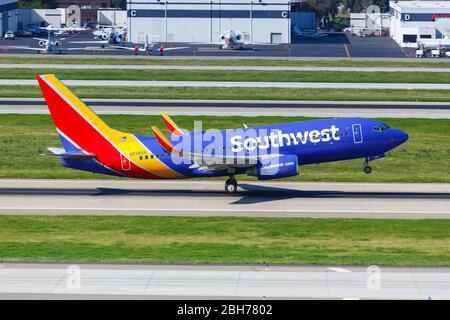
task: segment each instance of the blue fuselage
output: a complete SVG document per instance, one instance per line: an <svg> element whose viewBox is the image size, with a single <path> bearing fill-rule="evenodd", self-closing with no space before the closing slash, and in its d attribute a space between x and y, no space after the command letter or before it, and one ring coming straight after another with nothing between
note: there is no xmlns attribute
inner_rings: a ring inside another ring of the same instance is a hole
<svg viewBox="0 0 450 320"><path fill-rule="evenodd" d="M192 153L233 158L253 158L265 155L296 155L298 159L298 165L302 165L361 158L372 160L382 157L384 153L404 143L409 137L406 133L398 129L391 128L379 121L361 118L338 118L334 119L313 120L248 128L222 130L192 131L181 137L171 136L170 140L177 149ZM168 156L155 139L151 137L137 136L148 148L157 154L161 154L159 159L178 172L188 176L209 176L226 175L227 171L208 171L192 168L193 162L182 161L176 157Z"/></svg>

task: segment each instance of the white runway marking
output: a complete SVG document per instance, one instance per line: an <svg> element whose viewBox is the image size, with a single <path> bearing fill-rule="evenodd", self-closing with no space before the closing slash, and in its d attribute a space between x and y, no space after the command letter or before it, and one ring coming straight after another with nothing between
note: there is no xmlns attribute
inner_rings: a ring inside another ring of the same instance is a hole
<svg viewBox="0 0 450 320"><path fill-rule="evenodd" d="M329 267L328 269L332 271L343 273L348 273L353 272L349 270L341 267Z"/></svg>

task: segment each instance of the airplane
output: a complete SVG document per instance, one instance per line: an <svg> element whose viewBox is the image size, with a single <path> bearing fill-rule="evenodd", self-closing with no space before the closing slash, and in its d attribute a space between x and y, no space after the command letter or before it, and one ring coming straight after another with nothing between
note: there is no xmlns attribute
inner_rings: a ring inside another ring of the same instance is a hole
<svg viewBox="0 0 450 320"><path fill-rule="evenodd" d="M94 38L112 43L117 43L120 41L122 41L127 38L128 28L127 26L119 27L112 25L114 26L107 26L109 27L104 26L100 28L97 30L93 31Z"/></svg>
<svg viewBox="0 0 450 320"><path fill-rule="evenodd" d="M243 33L237 32L231 30L231 31L221 34L220 38L222 42L219 47L220 49L229 50L240 50L244 49Z"/></svg>
<svg viewBox="0 0 450 320"><path fill-rule="evenodd" d="M48 31L48 36L46 39L42 38L32 38L38 41L39 48L34 47L20 46L9 46L8 48L14 49L27 50L31 50L46 53L58 53L60 54L70 52L68 51L86 50L86 48L72 48L62 47L62 42L66 38L61 38L58 40L51 40L51 33L52 29L51 25L45 29Z"/></svg>
<svg viewBox="0 0 450 320"><path fill-rule="evenodd" d="M34 37L33 39L38 41L39 46L44 47L51 46L60 47L62 39L63 40L65 40L65 38L61 38L58 40L51 40L51 33L53 30L57 30L51 25L50 25L45 28L39 28L48 32L48 36L45 40L45 38L40 38Z"/></svg>
<svg viewBox="0 0 450 320"><path fill-rule="evenodd" d="M52 27L54 26L50 24L50 25L44 28L45 27L41 27L38 29L44 30L48 30L53 31L55 35L59 34L70 33L79 32L89 30L87 27L87 23L85 23L82 27L80 26L72 25L64 27Z"/></svg>
<svg viewBox="0 0 450 320"><path fill-rule="evenodd" d="M164 47L162 43L158 45L155 43L148 41L148 35L144 44L136 43L125 41L120 41L115 45L109 46L112 48L132 51L136 56L140 51L146 55L153 55L155 49L158 54L162 56L165 51L169 51L186 49L190 47Z"/></svg>
<svg viewBox="0 0 450 320"><path fill-rule="evenodd" d="M408 134L398 129L392 128L380 121L362 118L341 118L304 121L262 126L222 130L199 130L187 131L180 128L167 114L162 113L163 120L171 135L167 138L156 125L152 127L154 137L118 131L110 127L103 121L53 74L36 76L62 144L64 148L48 148L52 156L57 157L65 167L96 173L123 177L149 179L179 179L205 177L228 177L225 183L225 192L229 194L236 193L238 185L235 176L240 173L255 176L260 180L275 179L299 175L299 166L360 158L364 159L364 171L367 175L372 172L369 162L384 157L386 152L395 148L408 140Z"/></svg>
<svg viewBox="0 0 450 320"><path fill-rule="evenodd" d="M294 24L293 28L294 32L299 36L311 39L316 39L316 40L323 37L328 36L328 34L324 32L320 31L303 31L301 30L296 26Z"/></svg>
<svg viewBox="0 0 450 320"><path fill-rule="evenodd" d="M162 43L159 44L148 41L148 37L147 35L145 43L136 43L119 39L111 43L107 40L83 41L73 41L69 43L85 43L83 44L91 43L100 44L103 49L107 48L114 50L126 50L134 52L135 56L139 54L139 52L143 53L146 55L152 55L156 52L161 56L167 51L179 50L183 49L187 49L190 47L164 47Z"/></svg>

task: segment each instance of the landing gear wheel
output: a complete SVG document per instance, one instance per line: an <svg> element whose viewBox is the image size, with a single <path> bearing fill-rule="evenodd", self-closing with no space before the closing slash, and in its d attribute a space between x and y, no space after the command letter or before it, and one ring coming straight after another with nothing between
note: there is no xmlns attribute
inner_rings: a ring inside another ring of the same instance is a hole
<svg viewBox="0 0 450 320"><path fill-rule="evenodd" d="M372 172L372 168L369 166L365 166L364 169L364 173L366 174L370 174Z"/></svg>
<svg viewBox="0 0 450 320"><path fill-rule="evenodd" d="M229 194L232 194L236 193L237 189L237 181L233 178L231 178L227 180L225 184L225 192Z"/></svg>

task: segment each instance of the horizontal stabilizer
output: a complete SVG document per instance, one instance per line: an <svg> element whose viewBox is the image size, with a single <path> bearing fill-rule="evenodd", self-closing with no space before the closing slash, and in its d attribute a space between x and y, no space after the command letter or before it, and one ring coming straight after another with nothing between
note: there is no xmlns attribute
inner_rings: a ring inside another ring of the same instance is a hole
<svg viewBox="0 0 450 320"><path fill-rule="evenodd" d="M46 148L52 153L50 154L44 154L48 156L53 156L65 158L80 159L90 159L95 157L95 155L93 154L88 153L82 150L72 151L66 152L64 149L60 148Z"/></svg>

